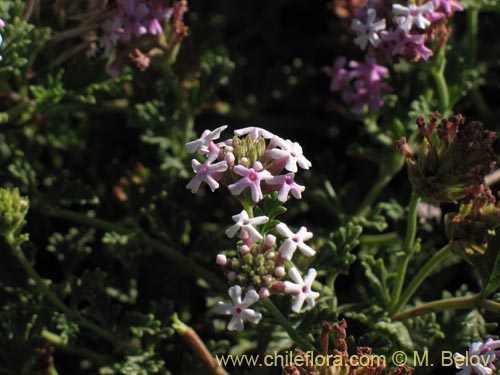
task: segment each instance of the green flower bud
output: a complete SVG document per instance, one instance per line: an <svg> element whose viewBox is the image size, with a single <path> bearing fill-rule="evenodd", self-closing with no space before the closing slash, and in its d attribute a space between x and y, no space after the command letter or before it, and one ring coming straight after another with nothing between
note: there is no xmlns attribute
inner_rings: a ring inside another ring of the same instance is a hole
<svg viewBox="0 0 500 375"><path fill-rule="evenodd" d="M243 258L243 262L248 265L252 265L254 263L254 259L252 254L250 253L246 254Z"/></svg>
<svg viewBox="0 0 500 375"><path fill-rule="evenodd" d="M21 197L18 188L12 189L14 190L1 188L0 191L0 234L5 236L18 230L23 225L25 217L28 211L29 207L28 199L25 197Z"/></svg>
<svg viewBox="0 0 500 375"><path fill-rule="evenodd" d="M252 283L257 286L259 286L260 285L262 281L260 276L259 276L256 275L252 277Z"/></svg>
<svg viewBox="0 0 500 375"><path fill-rule="evenodd" d="M264 265L265 261L265 256L263 254L259 254L255 259L255 265L259 267L262 267Z"/></svg>
<svg viewBox="0 0 500 375"><path fill-rule="evenodd" d="M233 258L230 263L231 268L234 270L239 270L240 266L240 263L238 259L237 258Z"/></svg>

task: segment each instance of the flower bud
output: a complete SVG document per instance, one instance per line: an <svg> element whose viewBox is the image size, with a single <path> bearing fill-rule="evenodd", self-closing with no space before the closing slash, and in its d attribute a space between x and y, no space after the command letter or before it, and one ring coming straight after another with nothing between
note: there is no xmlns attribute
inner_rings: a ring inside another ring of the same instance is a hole
<svg viewBox="0 0 500 375"><path fill-rule="evenodd" d="M232 271L228 272L227 276L228 280L232 282L233 281L235 281L237 277L236 272Z"/></svg>
<svg viewBox="0 0 500 375"><path fill-rule="evenodd" d="M222 254L218 254L216 258L216 262L218 265L223 267L227 265L228 261L226 255Z"/></svg>
<svg viewBox="0 0 500 375"><path fill-rule="evenodd" d="M259 290L259 297L262 299L268 298L270 295L269 289L264 287Z"/></svg>
<svg viewBox="0 0 500 375"><path fill-rule="evenodd" d="M286 274L285 268L283 266L279 266L275 268L274 273L276 277L281 278L285 276Z"/></svg>
<svg viewBox="0 0 500 375"><path fill-rule="evenodd" d="M245 245L243 245L239 247L239 251L242 256L244 256L250 252L250 250L249 246Z"/></svg>

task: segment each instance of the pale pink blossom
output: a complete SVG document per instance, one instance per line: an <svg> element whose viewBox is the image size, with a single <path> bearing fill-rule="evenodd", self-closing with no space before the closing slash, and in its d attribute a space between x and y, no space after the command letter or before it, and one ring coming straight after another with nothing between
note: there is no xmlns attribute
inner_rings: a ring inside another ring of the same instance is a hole
<svg viewBox="0 0 500 375"><path fill-rule="evenodd" d="M233 315L227 326L228 330L242 331L244 327L244 319L254 324L258 324L262 317L262 314L248 307L255 303L259 300L259 296L255 290L249 290L242 301L242 290L240 286L237 285L230 288L228 293L232 300L232 304L220 301L217 305L218 312L225 315Z"/></svg>
<svg viewBox="0 0 500 375"><path fill-rule="evenodd" d="M312 284L318 274L314 268L309 269L304 280L295 266L289 270L288 275L295 283L288 281L284 282L284 292L295 296L295 299L292 305L292 311L299 314L305 301L309 307L315 307L315 300L321 295L317 292L312 291Z"/></svg>
<svg viewBox="0 0 500 375"><path fill-rule="evenodd" d="M222 161L212 164L217 157L217 155L213 154L202 164L198 160L194 159L192 161L192 166L193 170L196 174L195 176L186 186L187 189L191 190L192 193L197 193L202 182L208 184L211 190L215 191L219 186L217 179L221 177L220 173L226 171L228 167L226 161Z"/></svg>
<svg viewBox="0 0 500 375"><path fill-rule="evenodd" d="M312 256L317 252L313 249L304 242L310 240L313 236L312 232L308 232L306 227L301 227L297 233L293 233L288 227L285 223L279 223L276 227L276 231L286 239L280 247L279 250L281 257L287 260L291 260L297 248L306 256Z"/></svg>
<svg viewBox="0 0 500 375"><path fill-rule="evenodd" d="M261 241L263 237L254 227L254 225L261 225L267 223L270 219L266 216L261 216L250 218L248 214L245 210L241 210L240 214L232 216L232 220L236 223L225 231L226 235L230 238L234 237L234 236L239 230L241 235L249 235L253 242Z"/></svg>

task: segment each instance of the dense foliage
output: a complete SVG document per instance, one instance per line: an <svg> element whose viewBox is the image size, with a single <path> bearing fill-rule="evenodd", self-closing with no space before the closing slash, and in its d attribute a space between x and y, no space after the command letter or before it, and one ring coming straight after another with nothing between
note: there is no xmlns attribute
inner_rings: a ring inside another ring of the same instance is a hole
<svg viewBox="0 0 500 375"><path fill-rule="evenodd" d="M485 366L458 366L461 374L498 374L500 295L500 208L496 196L498 149L500 78L500 5L496 0L367 1L358 0L306 1L97 0L0 0L0 375L69 374L286 374L405 374L457 373L455 366L440 367L442 351L491 355ZM300 365L297 360L284 366L218 365L214 356L277 353L297 349L297 359L310 351L339 354L346 361L355 354L391 356L401 350L409 356L408 367L393 362L352 368ZM434 367L415 363L413 354L427 352Z"/></svg>

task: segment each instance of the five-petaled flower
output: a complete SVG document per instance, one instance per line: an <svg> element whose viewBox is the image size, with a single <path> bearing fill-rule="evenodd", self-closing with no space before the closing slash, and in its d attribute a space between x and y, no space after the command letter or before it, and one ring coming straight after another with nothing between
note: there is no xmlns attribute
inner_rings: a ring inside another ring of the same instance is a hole
<svg viewBox="0 0 500 375"><path fill-rule="evenodd" d="M415 25L421 29L425 29L432 23L428 18L424 17L433 13L434 7L432 2L428 2L420 6L415 5L411 4L407 7L400 4L393 4L392 9L393 13L395 17L395 21L399 27L405 30L410 31L413 25Z"/></svg>
<svg viewBox="0 0 500 375"><path fill-rule="evenodd" d="M453 357L456 368L461 370L456 375L491 375L497 370L494 364L500 354L500 340L493 341L492 339L487 339L485 343L479 342L475 342L470 345L466 357L459 353L454 353Z"/></svg>
<svg viewBox="0 0 500 375"><path fill-rule="evenodd" d="M212 191L215 191L219 186L217 179L221 177L217 175L227 170L228 166L226 161L222 161L212 164L218 156L215 154L211 154L202 165L202 163L195 159L192 160L192 166L193 170L196 174L195 176L186 186L187 189L191 190L192 193L196 193L199 189L201 182L207 183Z"/></svg>
<svg viewBox="0 0 500 375"><path fill-rule="evenodd" d="M280 247L279 250L281 257L287 260L291 260L297 248L306 256L312 256L315 254L315 250L303 242L312 238L313 236L312 232L307 232L307 227L301 227L297 233L293 233L288 227L285 223L279 223L276 227L277 232L284 237L286 237L286 239Z"/></svg>
<svg viewBox="0 0 500 375"><path fill-rule="evenodd" d="M380 37L378 33L386 28L386 22L384 18L375 22L376 16L377 18L376 10L372 8L367 10L367 18L365 23L358 19L353 19L351 24L351 28L356 31L358 36L354 39L354 43L360 46L362 50L366 49L369 41L374 47L378 47L381 41Z"/></svg>
<svg viewBox="0 0 500 375"><path fill-rule="evenodd" d="M222 301L218 302L217 306L219 313L232 316L227 328L230 330L242 331L244 327L244 320L247 320L254 324L258 323L262 317L262 314L252 309L247 308L259 300L259 294L254 290L249 290L242 301L242 290L240 286L237 285L230 288L228 293L232 300L232 304L223 302Z"/></svg>
<svg viewBox="0 0 500 375"><path fill-rule="evenodd" d="M300 312L305 301L309 307L315 307L315 300L321 295L317 292L312 291L312 284L318 274L314 268L309 269L304 280L295 266L289 270L288 275L295 283L288 281L284 282L284 292L295 296L295 299L292 305L292 310L296 313Z"/></svg>
<svg viewBox="0 0 500 375"><path fill-rule="evenodd" d="M308 169L311 167L311 163L303 154L302 148L299 143L290 141L291 140L285 140L278 137L273 138L275 144L280 148L275 148L269 151L272 158L279 161L283 161L285 163L284 167L291 172L297 172L297 164L304 169Z"/></svg>
<svg viewBox="0 0 500 375"><path fill-rule="evenodd" d="M248 214L245 210L241 210L240 214L232 216L232 220L236 223L225 231L226 235L230 238L234 237L234 235L240 230L240 236L244 236L249 235L253 242L261 241L264 237L254 227L254 225L261 225L267 223L270 219L266 216L261 216L250 218Z"/></svg>
<svg viewBox="0 0 500 375"><path fill-rule="evenodd" d="M199 139L186 143L186 149L189 153L193 153L198 151L203 155L211 153L215 153L212 151L218 151L218 148L213 141L219 138L221 133L227 128L227 124L212 131L208 130L204 131Z"/></svg>
<svg viewBox="0 0 500 375"><path fill-rule="evenodd" d="M257 139L261 137L265 139L270 139L274 137L274 134L266 130L259 127L247 127L239 129L238 129L234 131L234 134L238 136L250 135L251 138L256 139Z"/></svg>
<svg viewBox="0 0 500 375"><path fill-rule="evenodd" d="M253 168L247 168L241 165L234 166L233 171L236 174L242 176L242 178L227 187L233 195L238 195L242 193L245 189L249 188L251 192L252 199L254 202L258 202L263 199L263 195L260 184L262 180L266 180L272 177L270 172L262 168L262 164L260 162L256 162Z"/></svg>
<svg viewBox="0 0 500 375"><path fill-rule="evenodd" d="M296 183L294 179L295 174L291 172L284 175L274 176L266 180L266 183L271 186L276 186L276 190L279 190L278 196L278 200L285 202L288 198L288 194L291 192L293 196L297 199L301 199L301 194L305 189L305 187Z"/></svg>

